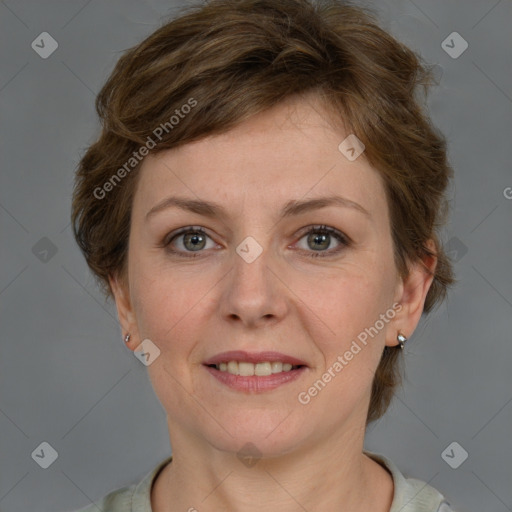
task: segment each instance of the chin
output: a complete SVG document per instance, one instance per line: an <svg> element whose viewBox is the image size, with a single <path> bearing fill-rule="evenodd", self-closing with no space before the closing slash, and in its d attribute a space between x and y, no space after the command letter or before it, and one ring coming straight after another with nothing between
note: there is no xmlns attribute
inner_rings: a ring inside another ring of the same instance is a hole
<svg viewBox="0 0 512 512"><path fill-rule="evenodd" d="M270 414L266 413L262 414L260 410L252 410L242 414L231 415L229 420L224 417L219 419L219 423L225 427L227 432L221 428L217 429L213 432L203 433L204 437L209 439L210 444L222 451L235 453L239 456L247 455L258 457L278 457L293 451L302 444L302 440L306 435L304 422L297 421L293 413L274 411Z"/></svg>

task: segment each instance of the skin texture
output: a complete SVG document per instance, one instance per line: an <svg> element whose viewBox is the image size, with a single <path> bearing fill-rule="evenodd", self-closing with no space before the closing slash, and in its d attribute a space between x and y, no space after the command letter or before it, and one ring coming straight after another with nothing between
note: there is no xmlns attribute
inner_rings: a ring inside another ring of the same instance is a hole
<svg viewBox="0 0 512 512"><path fill-rule="evenodd" d="M131 333L130 349L134 350L148 337L162 353L147 369L154 389L166 412L174 460L161 473L152 491L152 508L157 512L195 508L199 511L316 510L389 511L394 487L388 471L362 453L372 379L385 345L396 346L398 331L409 337L417 326L432 278L420 265L412 266L408 279L401 280L394 264L388 209L383 181L362 155L351 163L337 148L348 134L330 125L315 97L293 98L253 117L228 132L147 157L142 166L132 211L127 279L110 278L123 331ZM300 378L271 391L249 393L231 390L211 376L201 363L226 350L278 351L304 360L309 366ZM357 335L374 324L396 302L402 308L306 406L297 399L346 352ZM286 202L336 194L356 202L369 212L369 217L354 208L331 206L280 220L278 214ZM170 195L219 202L226 210L226 216L211 218L175 208L165 209L145 219L149 210ZM178 228L202 226L208 235L198 251L180 235L166 248L162 246ZM332 226L352 240L347 247L328 234L324 243L308 239L308 228L320 225ZM262 247L262 253L250 264L237 254L236 247L249 235ZM261 457L251 468L241 463L236 453L249 441L256 447ZM169 253L169 246L186 255L197 254L193 259ZM436 262L433 258L423 263L433 271ZM319 251L328 257L309 257Z"/></svg>

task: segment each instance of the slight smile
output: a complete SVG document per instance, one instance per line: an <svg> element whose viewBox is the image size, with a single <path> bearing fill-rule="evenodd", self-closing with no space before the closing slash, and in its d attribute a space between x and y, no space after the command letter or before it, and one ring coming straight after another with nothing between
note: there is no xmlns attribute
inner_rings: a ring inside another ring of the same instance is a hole
<svg viewBox="0 0 512 512"><path fill-rule="evenodd" d="M242 351L231 351L218 354L203 363L208 372L215 377L218 381L234 390L255 393L272 390L286 383L296 380L307 370L308 366L304 361L278 352L266 352L250 353Z"/></svg>

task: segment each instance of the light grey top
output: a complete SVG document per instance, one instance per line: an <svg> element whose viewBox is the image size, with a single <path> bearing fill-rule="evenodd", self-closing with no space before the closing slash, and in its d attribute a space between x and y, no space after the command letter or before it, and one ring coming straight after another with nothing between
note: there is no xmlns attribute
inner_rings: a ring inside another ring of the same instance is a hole
<svg viewBox="0 0 512 512"><path fill-rule="evenodd" d="M423 481L412 478L406 478L391 460L381 454L365 451L364 453L388 469L394 480L394 494L390 512L454 512L450 505L441 493ZM172 460L172 456L164 460L138 483L115 490L106 495L97 505L92 504L75 512L98 512L98 508L101 512L152 512L150 497L152 485L161 470Z"/></svg>

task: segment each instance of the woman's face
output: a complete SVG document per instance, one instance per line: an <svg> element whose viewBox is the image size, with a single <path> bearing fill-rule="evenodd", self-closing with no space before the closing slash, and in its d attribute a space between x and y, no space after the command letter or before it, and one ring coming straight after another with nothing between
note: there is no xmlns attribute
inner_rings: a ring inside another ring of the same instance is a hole
<svg viewBox="0 0 512 512"><path fill-rule="evenodd" d="M135 347L148 338L161 352L147 368L155 391L167 413L170 432L181 432L220 450L237 451L250 441L261 454L283 454L364 426L374 373L385 345L396 345L397 330L409 336L422 312L396 304L404 301L405 288L395 269L389 218L384 186L378 173L361 156L350 162L338 148L348 134L331 128L318 105L301 100L280 105L254 117L230 131L151 156L144 161L133 204L128 263L128 289L115 286L118 309L125 331L131 332ZM238 376L206 365L219 355L215 362L235 360L246 364L228 366L243 373L276 371L272 375ZM195 208L178 207L170 197L196 202ZM279 362L304 365L289 372L280 371ZM341 199L319 208L315 201L326 197ZM242 351L249 354L221 355L230 351ZM275 364L250 365L248 361ZM325 232L318 228L323 225L333 232Z"/></svg>

